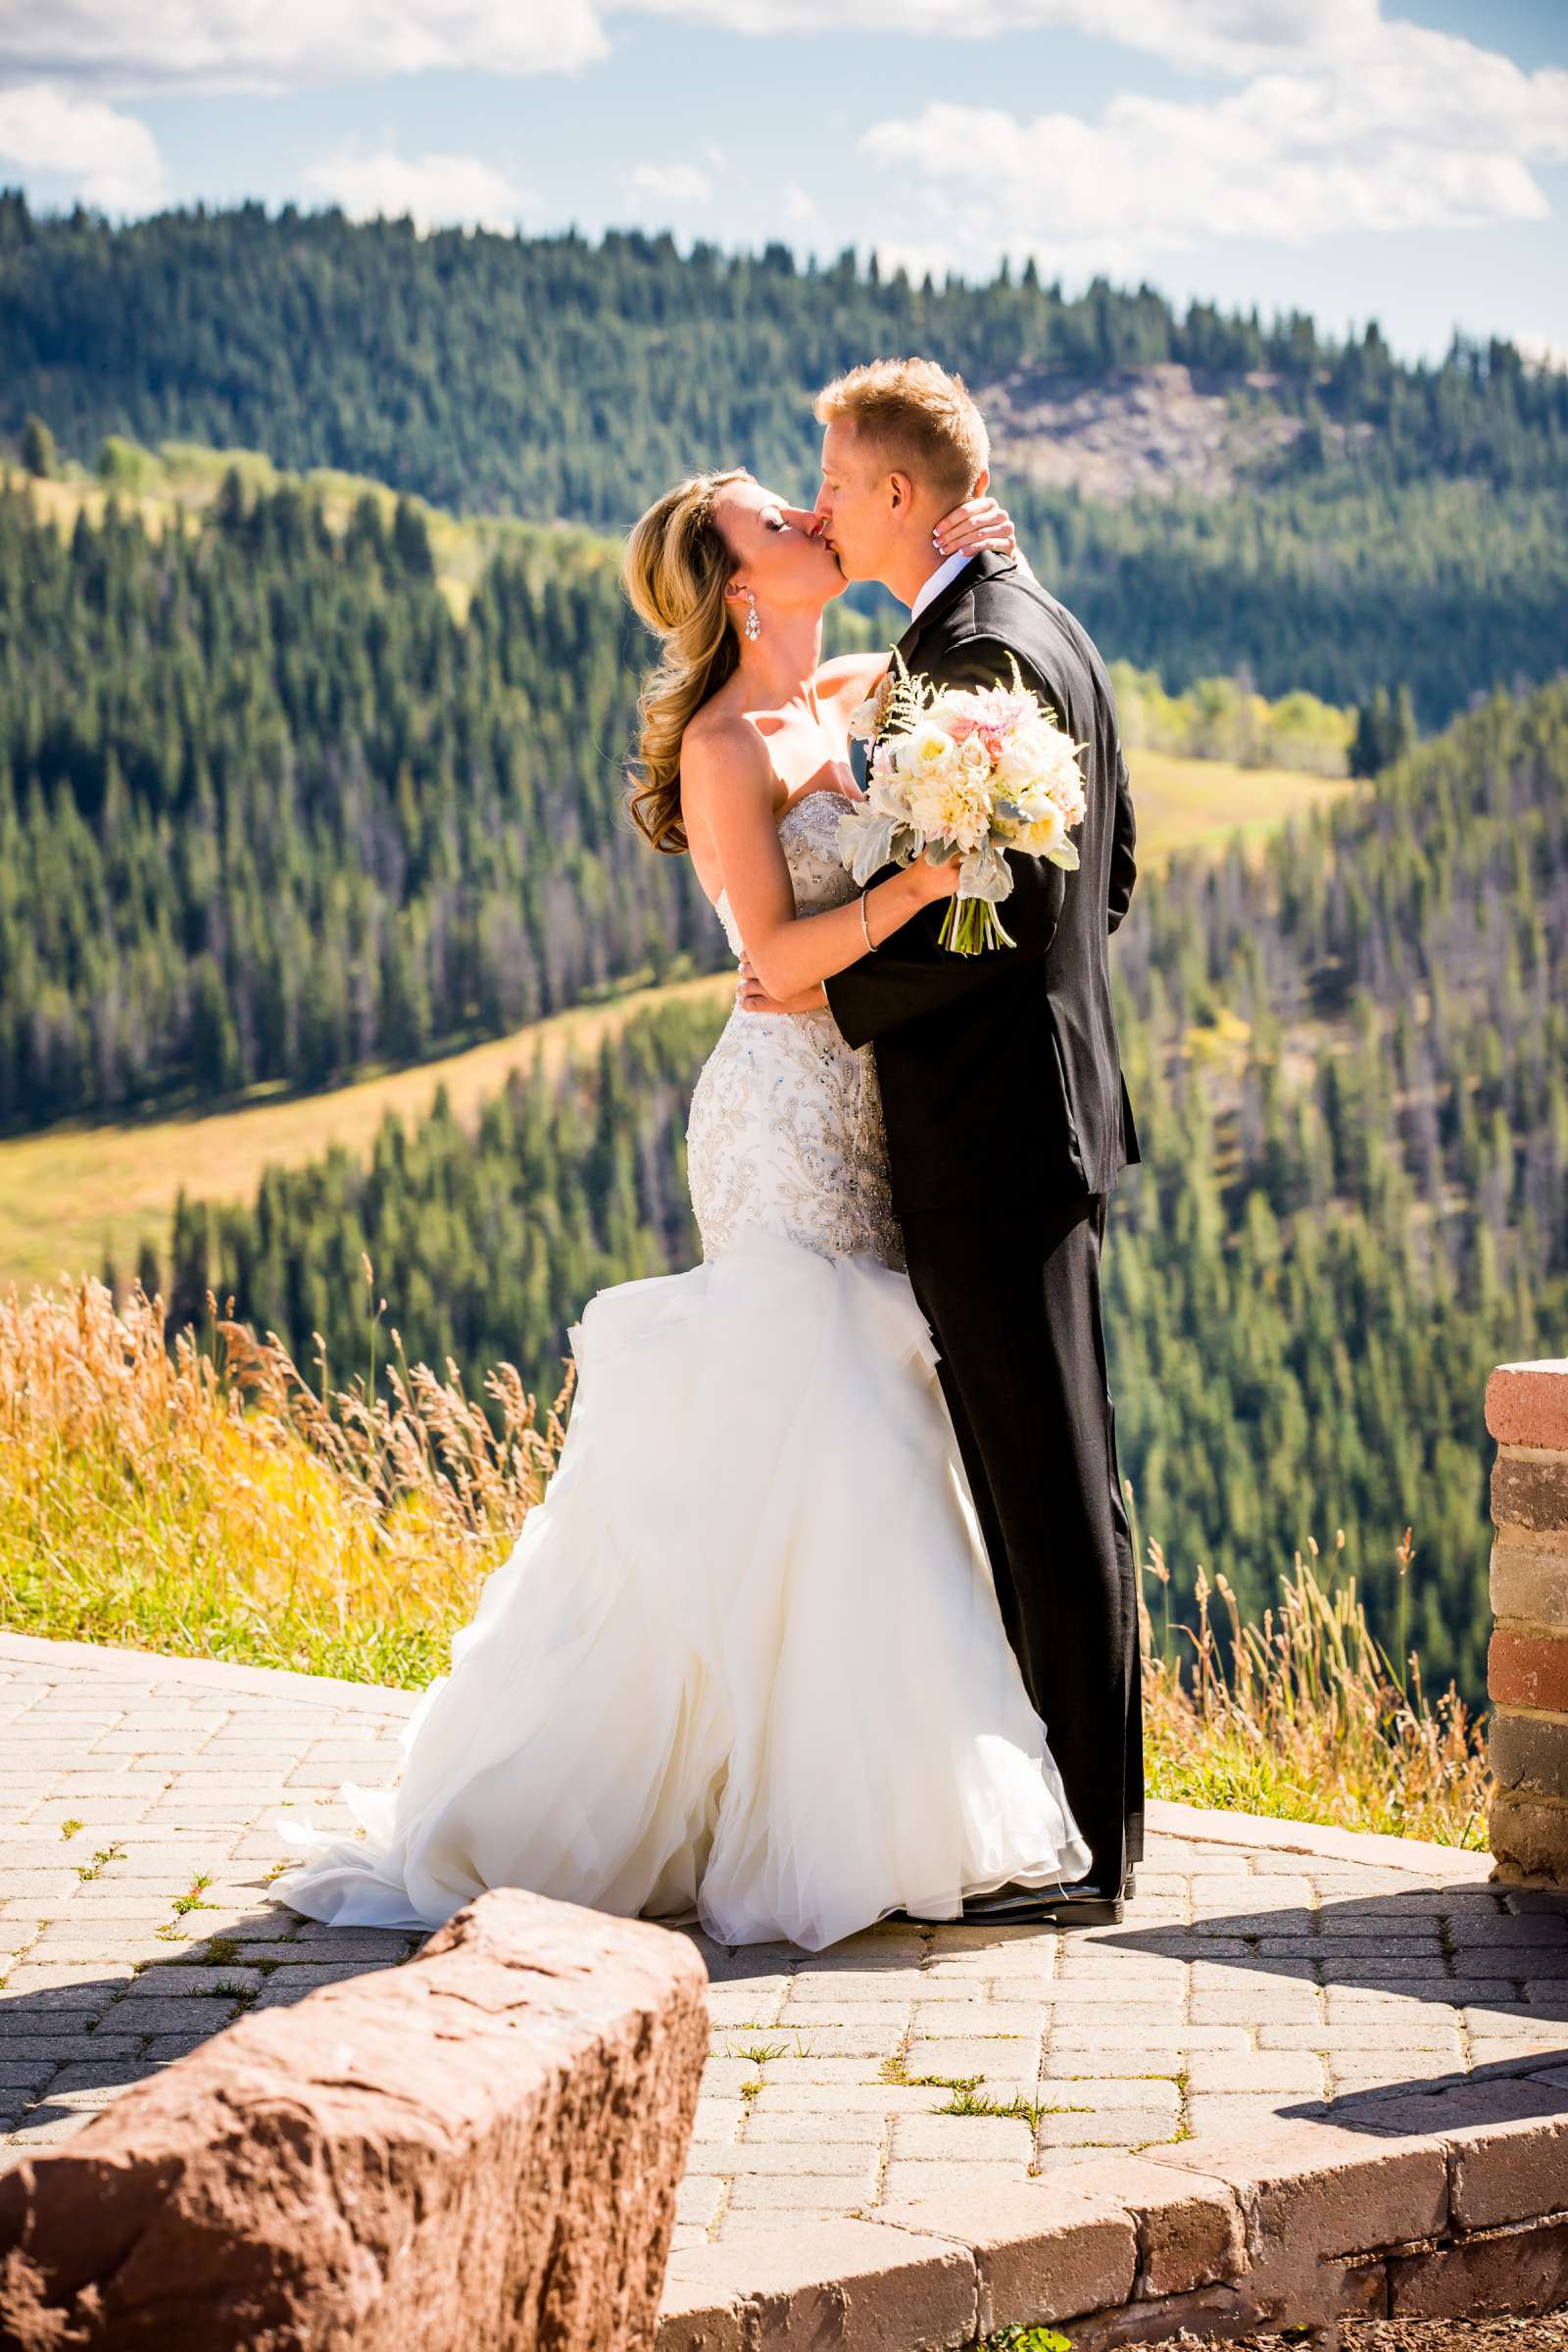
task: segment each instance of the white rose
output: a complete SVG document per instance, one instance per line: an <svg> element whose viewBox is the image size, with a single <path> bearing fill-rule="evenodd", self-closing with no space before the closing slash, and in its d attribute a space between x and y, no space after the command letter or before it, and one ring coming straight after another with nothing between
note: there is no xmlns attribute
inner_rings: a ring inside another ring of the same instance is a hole
<svg viewBox="0 0 1568 2352"><path fill-rule="evenodd" d="M1054 802L1047 798L1040 812L1019 825L1013 837L1013 845L1032 856L1049 856L1061 847L1066 835L1066 823L1061 811Z"/></svg>
<svg viewBox="0 0 1568 2352"><path fill-rule="evenodd" d="M1018 800L1023 792L1037 781L1041 773L1042 762L1036 747L1025 738L1021 730L1004 744L996 764L996 785L1003 797Z"/></svg>
<svg viewBox="0 0 1568 2352"><path fill-rule="evenodd" d="M895 751L895 760L899 774L908 780L947 772L955 758L955 747L946 732L927 718L919 721L909 733L898 740Z"/></svg>

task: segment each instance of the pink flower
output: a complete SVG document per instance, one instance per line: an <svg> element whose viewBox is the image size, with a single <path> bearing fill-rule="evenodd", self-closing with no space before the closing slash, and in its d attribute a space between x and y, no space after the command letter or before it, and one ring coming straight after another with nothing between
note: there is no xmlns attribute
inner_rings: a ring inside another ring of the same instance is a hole
<svg viewBox="0 0 1568 2352"><path fill-rule="evenodd" d="M977 721L983 729L993 730L1001 736L1025 720L1039 718L1039 707L1033 695L1000 687L975 690L972 697Z"/></svg>

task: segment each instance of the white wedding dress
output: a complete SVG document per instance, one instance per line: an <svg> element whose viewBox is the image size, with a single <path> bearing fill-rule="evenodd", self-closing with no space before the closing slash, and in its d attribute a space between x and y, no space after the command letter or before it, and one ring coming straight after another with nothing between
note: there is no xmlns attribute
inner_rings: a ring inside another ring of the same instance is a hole
<svg viewBox="0 0 1568 2352"><path fill-rule="evenodd" d="M517 1886L611 1912L701 1926L730 1945L782 1938L815 1951L898 1909L937 1920L957 1917L963 1893L1084 1875L1092 1863L1004 1632L923 1319L902 1264L871 1050L845 1045L830 1014L760 1016L735 1009L700 1077L689 1116L689 1171L705 1257L695 1269L601 1291L570 1335L580 1377L556 1476L406 1728L401 1783L390 1792L345 1789L361 1838L276 1824L303 1860L272 1890L300 1912L336 1926L433 1927L486 1886ZM786 808L778 828L802 912L843 902L854 889L837 857L838 796L818 790ZM741 945L724 900L717 908L737 955Z"/></svg>

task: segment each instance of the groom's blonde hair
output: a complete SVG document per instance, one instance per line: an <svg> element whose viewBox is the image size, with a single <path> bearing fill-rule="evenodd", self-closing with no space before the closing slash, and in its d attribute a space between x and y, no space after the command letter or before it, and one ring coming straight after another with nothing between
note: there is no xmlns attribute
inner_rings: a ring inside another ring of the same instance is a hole
<svg viewBox="0 0 1568 2352"><path fill-rule="evenodd" d="M818 395L814 412L819 422L845 421L880 446L899 468L955 503L969 496L981 472L989 469L989 440L984 420L962 378L924 358L880 360L853 368L827 385Z"/></svg>

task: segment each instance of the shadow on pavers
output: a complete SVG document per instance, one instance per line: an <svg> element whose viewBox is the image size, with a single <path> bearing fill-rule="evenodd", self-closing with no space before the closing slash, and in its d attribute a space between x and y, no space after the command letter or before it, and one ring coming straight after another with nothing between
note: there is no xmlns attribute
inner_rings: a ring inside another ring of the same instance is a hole
<svg viewBox="0 0 1568 2352"><path fill-rule="evenodd" d="M1557 2075L1535 2089L1559 2089L1568 2108L1568 1894L1481 1884L1433 1885L1414 1880L1396 1893L1326 1898L1319 1907L1272 1906L1253 1912L1213 1913L1188 1926L1120 1927L1082 1932L1099 1949L1187 1959L1237 1971L1239 1977L1316 1985L1329 1993L1364 1991L1464 2013L1477 2062L1469 2068L1444 2067L1435 2056L1432 2071L1408 2072L1409 2050L1397 2046L1396 2018L1389 2022L1390 2080L1321 2100L1279 2098L1280 2118L1329 2120L1349 2126L1358 2108L1381 2100ZM1495 2018L1497 2044L1520 2023L1561 2030L1561 2046L1488 2053L1487 2025Z"/></svg>
<svg viewBox="0 0 1568 2352"><path fill-rule="evenodd" d="M225 1902L222 1927L205 1936L195 1924L202 1905L185 1914L190 1931L163 1956L96 1969L38 1960L66 1982L27 1985L27 1953L15 1960L0 1996L0 2169L58 2141L119 2092L159 2072L255 2009L291 2005L324 1984L403 1962L421 1948L425 1935L374 1930L325 1928L270 1899L259 1881L252 1909Z"/></svg>

